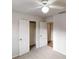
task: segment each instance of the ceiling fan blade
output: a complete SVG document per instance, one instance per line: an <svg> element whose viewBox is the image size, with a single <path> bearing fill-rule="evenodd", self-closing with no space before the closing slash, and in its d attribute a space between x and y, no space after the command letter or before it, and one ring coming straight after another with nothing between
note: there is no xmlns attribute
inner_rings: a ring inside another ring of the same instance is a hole
<svg viewBox="0 0 79 59"><path fill-rule="evenodd" d="M48 0L47 6L48 5L50 5L56 1L57 0Z"/></svg>
<svg viewBox="0 0 79 59"><path fill-rule="evenodd" d="M36 10L40 8L42 8L42 6L37 6L39 7L31 8L27 9L27 12L30 12Z"/></svg>
<svg viewBox="0 0 79 59"><path fill-rule="evenodd" d="M37 0L32 0L32 1L37 3L38 4L42 6L44 6L41 1Z"/></svg>
<svg viewBox="0 0 79 59"><path fill-rule="evenodd" d="M58 6L51 6L50 4L49 8L60 9L64 9L64 7Z"/></svg>
<svg viewBox="0 0 79 59"><path fill-rule="evenodd" d="M65 10L60 12L57 14L62 14L67 12Z"/></svg>
<svg viewBox="0 0 79 59"><path fill-rule="evenodd" d="M44 7L42 6L37 6L39 7L31 8L32 9L36 9Z"/></svg>

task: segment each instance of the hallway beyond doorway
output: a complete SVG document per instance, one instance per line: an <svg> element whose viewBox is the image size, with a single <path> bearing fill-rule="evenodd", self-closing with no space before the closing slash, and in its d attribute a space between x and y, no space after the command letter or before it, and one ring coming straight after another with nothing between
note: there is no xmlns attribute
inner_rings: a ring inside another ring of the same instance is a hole
<svg viewBox="0 0 79 59"><path fill-rule="evenodd" d="M52 22L48 22L47 25L47 36L48 42L48 46L53 47L53 40L52 36L54 35L52 35L53 29L53 23Z"/></svg>

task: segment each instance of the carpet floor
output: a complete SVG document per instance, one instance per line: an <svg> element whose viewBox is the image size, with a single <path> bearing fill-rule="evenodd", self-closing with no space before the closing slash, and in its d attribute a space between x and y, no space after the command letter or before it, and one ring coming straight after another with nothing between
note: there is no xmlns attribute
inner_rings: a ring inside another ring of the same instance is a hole
<svg viewBox="0 0 79 59"><path fill-rule="evenodd" d="M32 50L28 53L19 57L13 58L14 59L66 59L66 56L59 53L55 51L53 51L53 49L51 47L47 46L46 47L38 48L32 48Z"/></svg>

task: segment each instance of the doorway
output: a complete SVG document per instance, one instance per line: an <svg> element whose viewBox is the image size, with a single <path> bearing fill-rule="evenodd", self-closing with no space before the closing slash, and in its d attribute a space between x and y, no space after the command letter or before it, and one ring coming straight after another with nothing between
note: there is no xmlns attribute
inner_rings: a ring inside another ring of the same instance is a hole
<svg viewBox="0 0 79 59"><path fill-rule="evenodd" d="M48 42L48 46L53 47L53 41L52 37L53 27L53 23L47 23L47 36Z"/></svg>
<svg viewBox="0 0 79 59"><path fill-rule="evenodd" d="M30 21L30 50L36 46L36 22L34 21Z"/></svg>

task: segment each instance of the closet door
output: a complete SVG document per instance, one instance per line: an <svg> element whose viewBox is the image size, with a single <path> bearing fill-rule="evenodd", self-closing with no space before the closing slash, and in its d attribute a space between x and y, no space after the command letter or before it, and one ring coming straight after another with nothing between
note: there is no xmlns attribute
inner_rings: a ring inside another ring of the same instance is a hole
<svg viewBox="0 0 79 59"><path fill-rule="evenodd" d="M47 23L45 22L37 22L36 25L36 47L39 48L45 46L47 46Z"/></svg>
<svg viewBox="0 0 79 59"><path fill-rule="evenodd" d="M25 20L19 20L19 55L22 55L28 52L29 52L29 22Z"/></svg>
<svg viewBox="0 0 79 59"><path fill-rule="evenodd" d="M47 23L45 22L40 22L40 47L47 46Z"/></svg>

